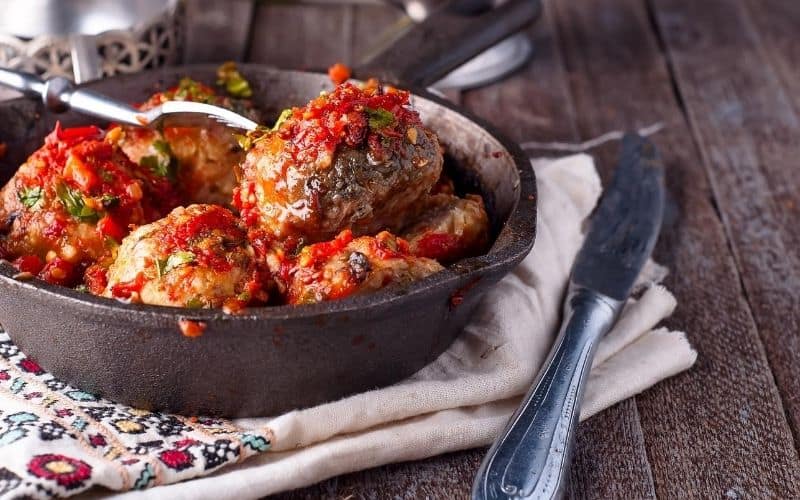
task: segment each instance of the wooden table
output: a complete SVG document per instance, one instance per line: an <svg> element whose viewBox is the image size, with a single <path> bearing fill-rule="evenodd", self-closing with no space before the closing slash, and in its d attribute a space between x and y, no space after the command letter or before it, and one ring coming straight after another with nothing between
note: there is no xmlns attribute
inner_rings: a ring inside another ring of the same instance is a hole
<svg viewBox="0 0 800 500"><path fill-rule="evenodd" d="M656 258L672 270L666 284L679 299L679 307L666 325L686 332L700 355L695 367L605 411L581 424L571 478L570 495L581 498L793 497L800 494L800 463L796 444L800 415L800 197L800 1L788 0L548 0L542 20L529 31L536 45L536 57L526 68L502 83L450 96L519 140L579 142L611 130L639 128L661 121L666 127L653 138L665 156L671 201ZM247 60L291 67L322 68L335 61L351 62L398 14L381 6L296 6L261 2L256 9ZM281 496L288 498L466 498L484 448L355 473ZM617 143L592 149L606 181L616 156Z"/></svg>
<svg viewBox="0 0 800 500"><path fill-rule="evenodd" d="M660 122L666 127L653 138L666 159L670 204L655 258L672 269L666 284L679 299L679 307L666 326L685 331L700 355L695 367L611 408L581 424L569 493L577 498L788 498L800 495L800 462L796 444L800 420L800 226L800 101L800 1L791 0L547 0L542 20L529 31L536 45L535 59L522 71L498 84L449 96L495 124L516 140L580 142L612 130L634 129ZM343 6L258 2L244 59L288 67L323 68L336 61L352 62L399 13L378 5ZM278 498L466 498L485 449L478 449L346 475ZM193 40L215 45L213 50L191 47L194 60L214 60L225 56L226 38L204 31ZM592 150L607 181L619 145L611 143ZM203 11L215 0L191 0L189 18L214 23ZM233 6L229 19L247 32Z"/></svg>

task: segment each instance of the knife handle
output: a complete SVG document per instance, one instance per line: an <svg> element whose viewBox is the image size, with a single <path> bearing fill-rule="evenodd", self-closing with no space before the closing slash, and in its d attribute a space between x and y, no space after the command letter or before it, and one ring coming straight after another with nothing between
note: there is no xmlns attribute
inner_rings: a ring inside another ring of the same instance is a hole
<svg viewBox="0 0 800 500"><path fill-rule="evenodd" d="M563 324L553 347L533 386L501 435L491 448L480 468L473 487L472 496L473 500L504 499L542 499L557 498L562 495L569 466L575 431L585 384L598 341L613 325L622 303L584 287L570 285L565 307Z"/></svg>

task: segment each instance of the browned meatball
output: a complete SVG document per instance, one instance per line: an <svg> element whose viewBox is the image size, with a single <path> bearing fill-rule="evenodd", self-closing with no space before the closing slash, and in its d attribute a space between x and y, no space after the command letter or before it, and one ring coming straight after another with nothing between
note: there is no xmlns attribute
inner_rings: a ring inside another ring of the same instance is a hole
<svg viewBox="0 0 800 500"><path fill-rule="evenodd" d="M384 229L399 230L418 212L420 199L426 196L439 177L442 167L442 154L436 135L422 124L417 113L408 107L409 93L393 89L385 91L374 82L362 87L347 83L340 85L331 93L324 93L303 107L288 110L274 130L252 136L252 146L240 170L240 181L233 201L249 226L265 230L278 239L295 238L310 242L329 240L345 228L357 235L372 234Z"/></svg>
<svg viewBox="0 0 800 500"><path fill-rule="evenodd" d="M417 222L403 232L403 237L409 241L411 252L415 255L435 259L441 262L451 262L465 257L479 254L484 251L488 243L489 223L482 198L478 195L468 195L464 198L444 193L430 196L425 203L425 211Z"/></svg>
<svg viewBox="0 0 800 500"><path fill-rule="evenodd" d="M147 223L162 216L179 203L171 185L129 161L116 144L121 131L117 127L106 133L96 127L87 127L64 129L58 126L45 140L45 144L28 158L0 193L0 255L10 259L18 259L22 270L35 274L41 272L40 277L57 284L71 285L79 281L81 268L99 259L122 240L129 230L129 225Z"/></svg>
<svg viewBox="0 0 800 500"><path fill-rule="evenodd" d="M244 154L229 128L211 121L204 128L186 127L166 127L161 131L127 126L121 144L124 151L133 161L151 169L155 173L176 181L185 199L190 202L229 205L235 184L234 168L243 160ZM187 100L207 103L229 108L257 119L251 106L245 101L234 101L229 98L216 95L213 89L185 77L177 87L155 94L147 101L141 105L139 109L148 110L169 100Z"/></svg>
<svg viewBox="0 0 800 500"><path fill-rule="evenodd" d="M411 255L406 242L387 232L382 232L373 237L365 236L354 239L350 231L345 231L332 241L315 244L302 248L288 277L287 301L292 304L311 303L342 298L379 289L394 283L408 283L444 269L436 261Z"/></svg>
<svg viewBox="0 0 800 500"><path fill-rule="evenodd" d="M247 240L245 230L229 210L216 205L192 205L177 208L164 218L136 229L125 238L107 274L107 283L102 295L150 304L201 308L226 306L234 309L267 300L261 288L263 281L256 266L253 250Z"/></svg>

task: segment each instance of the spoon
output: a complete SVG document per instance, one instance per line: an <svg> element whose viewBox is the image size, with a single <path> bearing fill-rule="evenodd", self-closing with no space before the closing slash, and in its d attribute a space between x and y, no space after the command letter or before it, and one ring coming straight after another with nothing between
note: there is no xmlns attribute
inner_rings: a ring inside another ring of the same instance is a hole
<svg viewBox="0 0 800 500"><path fill-rule="evenodd" d="M54 77L44 80L32 74L0 68L0 85L19 91L28 97L40 98L48 110L57 113L72 110L116 123L148 128L201 126L211 120L232 128L247 130L254 130L259 126L256 122L224 108L207 104L187 101L168 101L147 111L143 111L99 93L76 86L66 78Z"/></svg>

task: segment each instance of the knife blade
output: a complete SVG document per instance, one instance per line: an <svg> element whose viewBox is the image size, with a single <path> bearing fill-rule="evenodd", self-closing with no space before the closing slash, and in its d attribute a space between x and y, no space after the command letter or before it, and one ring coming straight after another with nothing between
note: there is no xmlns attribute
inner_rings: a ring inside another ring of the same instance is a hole
<svg viewBox="0 0 800 500"><path fill-rule="evenodd" d="M635 134L628 134L623 138L620 159L611 182L592 218L590 229L573 266L572 280L575 284L588 287L617 300L623 300L627 298L642 267L651 254L657 238L663 216L664 196L663 165L656 149L651 142Z"/></svg>
<svg viewBox="0 0 800 500"><path fill-rule="evenodd" d="M597 343L614 324L656 242L662 221L665 195L663 166L655 147L650 141L634 133L623 137L621 155L612 180L591 219L589 231L574 263L564 307L564 317L561 328L548 357L531 388L482 463L473 486L473 500L496 499L546 499L560 497L563 493L582 398Z"/></svg>

